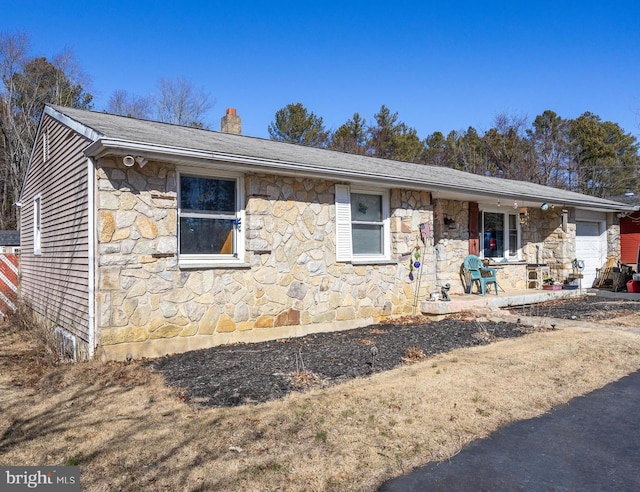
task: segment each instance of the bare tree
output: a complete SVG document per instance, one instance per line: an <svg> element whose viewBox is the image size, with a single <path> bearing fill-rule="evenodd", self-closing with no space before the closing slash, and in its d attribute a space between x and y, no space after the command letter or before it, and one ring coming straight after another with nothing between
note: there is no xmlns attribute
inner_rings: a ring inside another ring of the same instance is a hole
<svg viewBox="0 0 640 492"><path fill-rule="evenodd" d="M10 229L16 226L16 214L12 206L17 197L17 192L21 183L24 158L29 155L30 146L33 139L33 128L25 122L25 118L14 117L13 106L17 96L16 82L14 77L26 64L29 41L26 33L19 33L14 35L0 34L0 130L1 134L0 145L0 177L2 184L2 195L0 199L0 229Z"/></svg>
<svg viewBox="0 0 640 492"><path fill-rule="evenodd" d="M156 102L157 117L159 121L186 126L191 126L201 128L206 127L203 118L204 114L212 107L214 103L207 92L202 89L197 89L192 82L184 78L180 77L175 79L171 79L161 78L158 83L158 94Z"/></svg>
<svg viewBox="0 0 640 492"><path fill-rule="evenodd" d="M109 99L107 109L109 113L143 119L151 119L154 109L154 102L151 96L145 97L131 94L124 90L116 90Z"/></svg>
<svg viewBox="0 0 640 492"><path fill-rule="evenodd" d="M29 41L27 35L23 33L15 34L0 34L0 176L2 183L0 202L0 230L16 227L16 213L11 207L18 198L33 144L38 123L44 104L50 103L88 109L91 105L92 96L83 89L82 81L86 80L75 62L72 53L68 50L54 57L51 62L43 57L33 58L29 56Z"/></svg>
<svg viewBox="0 0 640 492"><path fill-rule="evenodd" d="M496 169L496 175L507 178L536 182L540 182L539 172L536 166L531 143L526 137L527 120L526 116L510 115L503 113L496 115L495 126L483 135L489 161Z"/></svg>

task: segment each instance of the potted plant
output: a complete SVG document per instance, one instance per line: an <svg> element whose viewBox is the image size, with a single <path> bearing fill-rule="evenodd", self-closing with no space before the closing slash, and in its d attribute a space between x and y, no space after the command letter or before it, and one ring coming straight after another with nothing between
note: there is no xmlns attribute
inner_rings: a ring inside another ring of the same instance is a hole
<svg viewBox="0 0 640 492"><path fill-rule="evenodd" d="M554 279L553 277L547 277L543 278L543 284L542 286L543 290L561 290L562 288L562 284Z"/></svg>

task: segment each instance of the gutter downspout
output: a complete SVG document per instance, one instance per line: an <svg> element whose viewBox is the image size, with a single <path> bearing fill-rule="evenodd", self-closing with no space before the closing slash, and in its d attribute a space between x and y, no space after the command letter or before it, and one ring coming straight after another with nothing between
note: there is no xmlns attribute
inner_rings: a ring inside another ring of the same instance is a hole
<svg viewBox="0 0 640 492"><path fill-rule="evenodd" d="M88 323L89 345L89 358L93 360L95 353L96 340L95 305L95 245L96 247L95 232L96 197L95 188L95 168L93 158L87 158L87 187L88 196L87 200L88 214L87 220L88 224Z"/></svg>

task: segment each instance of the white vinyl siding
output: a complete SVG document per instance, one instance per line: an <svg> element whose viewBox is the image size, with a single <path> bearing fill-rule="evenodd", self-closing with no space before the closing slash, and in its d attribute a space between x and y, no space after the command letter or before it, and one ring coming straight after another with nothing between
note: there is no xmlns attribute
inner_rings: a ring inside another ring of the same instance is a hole
<svg viewBox="0 0 640 492"><path fill-rule="evenodd" d="M346 185L335 185L336 226L336 261L373 262L390 260L389 205L389 196L386 190L374 190L359 188L351 188Z"/></svg>

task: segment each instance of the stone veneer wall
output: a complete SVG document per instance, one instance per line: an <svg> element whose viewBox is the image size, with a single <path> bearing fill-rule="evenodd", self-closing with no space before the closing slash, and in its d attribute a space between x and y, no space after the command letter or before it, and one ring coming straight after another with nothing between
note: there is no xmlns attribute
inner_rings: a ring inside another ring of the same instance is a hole
<svg viewBox="0 0 640 492"><path fill-rule="evenodd" d="M565 279L572 271L571 261L575 258L575 237L576 233L575 214L571 208L566 232L562 228L562 209L555 208L544 211L534 208L529 208L529 222L521 225L522 261L526 263L548 263L552 275L559 279ZM461 263L468 253L468 202L463 202L441 199L436 201L435 215L437 280L438 288L446 283L451 283L451 294L464 294L464 288L460 274ZM497 276L500 286L506 290L513 289L523 289L527 287L527 274L525 265L506 264L499 267ZM438 217L440 209L443 216Z"/></svg>
<svg viewBox="0 0 640 492"><path fill-rule="evenodd" d="M522 290L527 288L527 271L526 264L522 263L499 263L493 266L497 269L496 279L497 278L499 287L507 292L515 290Z"/></svg>
<svg viewBox="0 0 640 492"><path fill-rule="evenodd" d="M571 263L575 257L575 238L576 234L575 215L571 208L566 232L562 227L562 209L558 208L549 209L545 211L535 208L529 208L529 222L521 227L523 250L523 259L529 263L540 263L549 265L551 275L558 280L564 280L572 271Z"/></svg>
<svg viewBox="0 0 640 492"><path fill-rule="evenodd" d="M620 230L619 219L615 213L608 213L606 222L607 232L606 238L607 240L607 256L613 256L619 260L621 257L621 251Z"/></svg>
<svg viewBox="0 0 640 492"><path fill-rule="evenodd" d="M363 325L389 316L413 313L416 303L426 298L435 281L433 247L421 247L421 279L410 282L408 265L419 236L419 224L434 220L428 192L392 190L390 196L391 214L392 260L389 264L363 265L335 262L335 230L334 182L324 180L258 175L245 175L246 211L244 234L248 268L218 268L180 269L177 258L177 173L171 166L150 162L143 168L125 168L115 161L102 158L98 171L98 258L97 291L99 339L103 357L152 356L238 341L255 341Z"/></svg>
<svg viewBox="0 0 640 492"><path fill-rule="evenodd" d="M460 294L465 293L461 275L461 267L465 257L469 254L468 211L468 202L439 199L436 203L436 213L435 221L437 286L438 292L442 285L449 283L451 287L450 294Z"/></svg>

